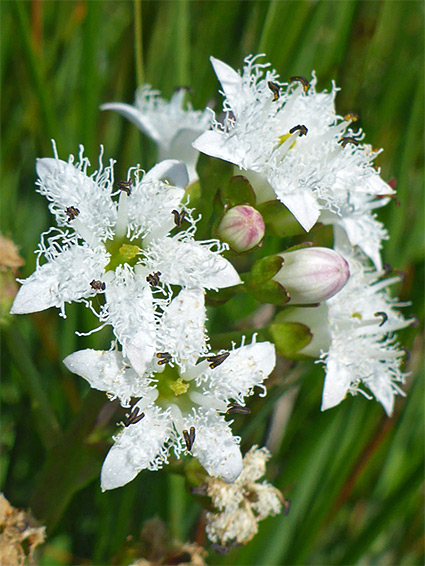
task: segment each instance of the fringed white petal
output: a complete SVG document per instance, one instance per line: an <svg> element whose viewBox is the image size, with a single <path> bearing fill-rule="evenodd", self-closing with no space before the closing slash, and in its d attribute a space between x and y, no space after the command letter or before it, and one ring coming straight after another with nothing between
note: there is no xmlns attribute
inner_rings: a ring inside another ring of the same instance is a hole
<svg viewBox="0 0 425 566"><path fill-rule="evenodd" d="M106 103L101 105L100 108L103 111L111 110L117 112L128 120L140 130L156 141L160 141L160 137L151 120L139 110L135 107L129 104L113 102L114 103Z"/></svg>
<svg viewBox="0 0 425 566"><path fill-rule="evenodd" d="M123 347L123 353L130 361L136 371L142 376L152 358L155 351L156 330L153 297L149 285L141 278L134 275L130 269L117 268L115 278L106 288L106 298L107 302L104 320L113 326L114 333Z"/></svg>
<svg viewBox="0 0 425 566"><path fill-rule="evenodd" d="M154 406L144 410L145 415L138 423L127 426L117 438L115 443L108 453L102 467L101 474L101 486L103 491L117 488L125 485L134 479L142 469L159 469L162 463L167 463L167 451L164 447L171 433L171 422L169 417Z"/></svg>
<svg viewBox="0 0 425 566"><path fill-rule="evenodd" d="M176 159L165 159L154 166L144 175L143 180L144 183L155 181L167 182L169 185L183 189L187 186L189 180L185 163L183 161Z"/></svg>
<svg viewBox="0 0 425 566"><path fill-rule="evenodd" d="M209 370L209 380L206 386L213 396L219 399L227 402L234 400L240 403L244 403L244 397L252 394L255 387L262 385L264 381L274 369L276 362L275 346L269 342L253 342L251 344L237 348L231 351L227 359L215 368Z"/></svg>
<svg viewBox="0 0 425 566"><path fill-rule="evenodd" d="M205 325L206 319L206 315L204 291L200 289L182 289L178 295L174 298L163 314L158 331L158 342L157 351L169 352L178 363L183 367L195 365L199 357L203 355L207 352Z"/></svg>
<svg viewBox="0 0 425 566"><path fill-rule="evenodd" d="M238 109L240 108L241 98L243 98L243 84L242 77L227 64L211 56L210 60L217 77L221 84L223 91L231 106L235 110L235 114L237 117Z"/></svg>
<svg viewBox="0 0 425 566"><path fill-rule="evenodd" d="M51 203L49 207L51 211L55 215L59 225L72 225L66 213L68 207L74 207L79 211L78 220L99 239L105 239L111 227L115 224L116 212L116 207L111 198L114 180L112 164L105 168L100 167L99 171L89 177L86 173L88 162L81 154L81 163L76 165L72 164L73 156L68 162L55 158L43 158L37 160L36 170L39 177L38 183L39 187L38 191L45 196Z"/></svg>
<svg viewBox="0 0 425 566"><path fill-rule="evenodd" d="M123 406L128 406L131 398L137 396L142 396L144 389L147 385L126 362L120 352L116 350L104 351L99 351L91 349L85 349L73 353L66 357L63 361L65 365L69 370L86 379L92 388L107 392L110 398L119 398Z"/></svg>
<svg viewBox="0 0 425 566"><path fill-rule="evenodd" d="M36 269L34 273L24 281L16 296L10 312L14 314L21 314L37 312L53 307L60 308L64 312L64 303L77 301L97 294L90 285L91 280L101 280L108 259L107 255L101 247L94 249L84 246L72 245Z"/></svg>
<svg viewBox="0 0 425 566"><path fill-rule="evenodd" d="M195 427L196 435L192 449L192 453L211 476L220 478L229 483L234 482L238 477L242 470L242 457L238 443L238 439L233 436L228 424L223 417L219 416L213 409L209 411L200 413L199 419L189 420L187 426L191 425Z"/></svg>
<svg viewBox="0 0 425 566"><path fill-rule="evenodd" d="M151 262L154 269L159 271L169 283L189 288L198 288L215 289L233 286L241 283L241 279L231 263L221 256L219 252L209 249L218 242L209 242L205 243L187 240L183 241L176 238L164 238L152 243L151 250L152 256L157 258Z"/></svg>

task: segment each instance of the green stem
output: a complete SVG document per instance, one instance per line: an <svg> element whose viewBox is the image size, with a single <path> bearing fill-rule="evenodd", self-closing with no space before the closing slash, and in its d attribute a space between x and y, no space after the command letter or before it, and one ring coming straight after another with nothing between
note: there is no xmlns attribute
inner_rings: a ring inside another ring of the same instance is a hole
<svg viewBox="0 0 425 566"><path fill-rule="evenodd" d="M6 344L11 357L18 371L24 391L29 395L31 402L32 417L41 440L43 444L47 449L56 443L60 434L60 430L58 422L49 402L42 379L30 356L28 347L23 337L18 325L18 321L14 321L14 323L10 324L4 332Z"/></svg>
<svg viewBox="0 0 425 566"><path fill-rule="evenodd" d="M173 474L168 474L168 484L169 492L168 496L169 518L169 526L172 539L178 541L182 541L184 536L183 527L183 520L185 513L185 480L184 476Z"/></svg>
<svg viewBox="0 0 425 566"><path fill-rule="evenodd" d="M143 53L143 41L142 18L142 9L141 0L134 0L135 25L134 29L135 35L135 48L136 70L137 85L142 85L144 82L144 76Z"/></svg>

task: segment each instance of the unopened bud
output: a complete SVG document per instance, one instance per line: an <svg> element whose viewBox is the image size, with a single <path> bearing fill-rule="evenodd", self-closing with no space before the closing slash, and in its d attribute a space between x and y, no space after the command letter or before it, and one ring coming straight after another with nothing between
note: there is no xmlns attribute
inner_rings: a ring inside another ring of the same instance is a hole
<svg viewBox="0 0 425 566"><path fill-rule="evenodd" d="M332 249L320 247L310 247L282 253L277 255L283 258L284 262L281 268L276 274L273 279L284 287L291 297L290 304L311 304L318 303L331 297L341 290L348 280L350 275L348 264L344 258Z"/></svg>
<svg viewBox="0 0 425 566"><path fill-rule="evenodd" d="M261 214L254 208L248 205L238 205L226 211L217 229L217 234L221 239L229 244L232 250L239 252L246 252L258 246L264 237L265 229L265 225Z"/></svg>

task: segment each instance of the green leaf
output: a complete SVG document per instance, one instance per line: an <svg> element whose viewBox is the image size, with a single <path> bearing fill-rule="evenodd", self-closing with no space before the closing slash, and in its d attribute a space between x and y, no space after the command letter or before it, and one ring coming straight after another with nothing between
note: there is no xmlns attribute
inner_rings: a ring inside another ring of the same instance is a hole
<svg viewBox="0 0 425 566"><path fill-rule="evenodd" d="M290 358L294 356L312 340L312 334L308 326L300 323L292 322L285 322L287 323L273 324L269 327L270 334L277 350L282 356Z"/></svg>
<svg viewBox="0 0 425 566"><path fill-rule="evenodd" d="M267 229L276 236L283 237L287 237L305 233L305 231L292 214L282 203L276 200L260 203L256 208L262 215Z"/></svg>

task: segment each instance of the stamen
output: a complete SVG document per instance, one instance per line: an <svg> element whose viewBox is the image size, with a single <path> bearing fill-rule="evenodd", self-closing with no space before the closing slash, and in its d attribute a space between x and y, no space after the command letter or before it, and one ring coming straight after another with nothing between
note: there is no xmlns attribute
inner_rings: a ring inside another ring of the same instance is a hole
<svg viewBox="0 0 425 566"><path fill-rule="evenodd" d="M291 504L290 500L284 499L282 502L283 507L284 511L283 511L285 516L288 516L290 509Z"/></svg>
<svg viewBox="0 0 425 566"><path fill-rule="evenodd" d="M172 213L174 216L174 220L175 224L177 227L181 227L183 223L186 213L184 210L180 212L176 211L178 210L173 210Z"/></svg>
<svg viewBox="0 0 425 566"><path fill-rule="evenodd" d="M359 119L359 115L357 113L351 112L344 116L344 120L347 121L351 121L355 122Z"/></svg>
<svg viewBox="0 0 425 566"><path fill-rule="evenodd" d="M273 94L273 102L277 101L279 99L280 93L280 86L277 84L271 81L267 81L269 82L267 83L269 88Z"/></svg>
<svg viewBox="0 0 425 566"><path fill-rule="evenodd" d="M342 143L341 144L344 149L345 147L348 143L352 143L352 144L357 146L359 145L359 141L352 137L344 137L340 139L338 143Z"/></svg>
<svg viewBox="0 0 425 566"><path fill-rule="evenodd" d="M98 291L104 291L106 287L106 284L103 282L99 280L95 280L93 279L90 283L91 288Z"/></svg>
<svg viewBox="0 0 425 566"><path fill-rule="evenodd" d="M129 197L131 193L132 181L130 180L128 181L121 181L117 183L117 187L121 190L125 192Z"/></svg>
<svg viewBox="0 0 425 566"><path fill-rule="evenodd" d="M379 327L383 326L383 325L388 319L388 315L384 312L379 311L379 312L374 313L374 316L377 317L381 317L382 319L383 320L379 323Z"/></svg>
<svg viewBox="0 0 425 566"><path fill-rule="evenodd" d="M296 132L297 131L299 131L299 137L302 137L303 135L307 135L308 131L307 127L304 125L297 125L289 130L289 133L292 134Z"/></svg>
<svg viewBox="0 0 425 566"><path fill-rule="evenodd" d="M206 359L209 363L210 361L209 368L214 369L223 363L227 358L230 354L229 352L223 352L225 353L215 355L213 356L207 356Z"/></svg>
<svg viewBox="0 0 425 566"><path fill-rule="evenodd" d="M159 352L161 353L157 353L156 356L158 359L157 363L159 364L157 365L164 365L170 362L172 358L171 354L167 352Z"/></svg>
<svg viewBox="0 0 425 566"><path fill-rule="evenodd" d="M304 92L307 93L310 87L309 81L304 77L302 76L293 76L289 78L290 82L300 82L303 86Z"/></svg>
<svg viewBox="0 0 425 566"><path fill-rule="evenodd" d="M125 424L125 428L133 424L135 424L139 422L144 418L145 414L145 413L141 412L139 415L139 407L135 407L128 417L124 424Z"/></svg>
<svg viewBox="0 0 425 566"><path fill-rule="evenodd" d="M195 429L194 427L190 427L190 431L184 430L182 431L183 435L186 445L188 451L191 451L192 448L195 440Z"/></svg>
<svg viewBox="0 0 425 566"><path fill-rule="evenodd" d="M251 409L247 407L241 405L235 402L228 404L226 415L227 414L234 414L234 413L238 414L242 414L246 415L251 413Z"/></svg>
<svg viewBox="0 0 425 566"><path fill-rule="evenodd" d="M68 217L68 221L74 220L80 213L79 209L73 206L71 206L66 208L65 213L66 213Z"/></svg>
<svg viewBox="0 0 425 566"><path fill-rule="evenodd" d="M159 271L152 274L150 274L146 277L146 281L153 287L158 286L160 282L160 278L161 272L160 273Z"/></svg>

